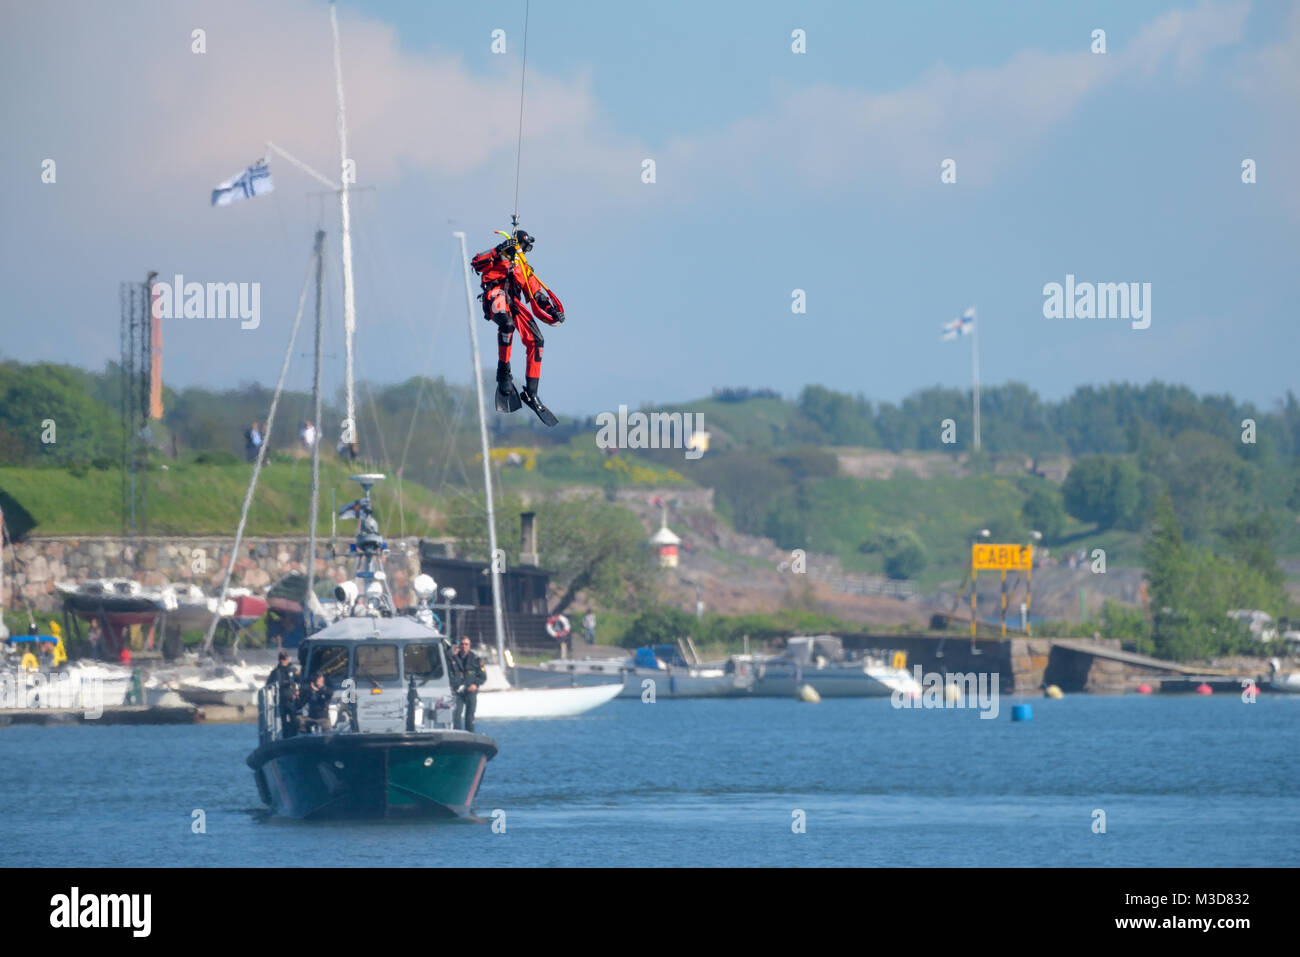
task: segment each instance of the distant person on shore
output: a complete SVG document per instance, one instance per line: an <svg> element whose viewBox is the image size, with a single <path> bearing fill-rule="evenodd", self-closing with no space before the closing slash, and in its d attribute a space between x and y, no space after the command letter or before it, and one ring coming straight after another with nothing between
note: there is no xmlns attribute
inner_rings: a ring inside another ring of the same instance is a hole
<svg viewBox="0 0 1300 957"><path fill-rule="evenodd" d="M255 420L245 432L246 450L247 457L250 462L256 461L258 454L263 442L262 434L258 423Z"/></svg>
<svg viewBox="0 0 1300 957"><path fill-rule="evenodd" d="M454 728L473 732L478 690L487 677L481 661L471 650L471 642L467 635L460 639L458 648L451 658L452 682L456 695L456 704L454 712Z"/></svg>
<svg viewBox="0 0 1300 957"><path fill-rule="evenodd" d="M311 451L315 447L317 440L317 431L311 420L306 420L303 425L300 432L300 438L307 451Z"/></svg>
<svg viewBox="0 0 1300 957"><path fill-rule="evenodd" d="M317 672L312 676L310 684L302 696L300 708L306 708L306 715L298 721L300 730L305 733L310 733L314 724L322 733L332 729L328 710L332 692L326 687L324 674Z"/></svg>
<svg viewBox="0 0 1300 957"><path fill-rule="evenodd" d="M582 624L585 641L589 644L595 644L596 617L592 611L588 609L582 619Z"/></svg>

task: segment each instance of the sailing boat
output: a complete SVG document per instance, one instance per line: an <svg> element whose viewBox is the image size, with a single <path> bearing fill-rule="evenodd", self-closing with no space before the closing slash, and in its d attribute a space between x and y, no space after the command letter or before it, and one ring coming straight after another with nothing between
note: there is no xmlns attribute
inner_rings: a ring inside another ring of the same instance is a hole
<svg viewBox="0 0 1300 957"><path fill-rule="evenodd" d="M501 719L566 717L577 716L600 706L618 696L623 687L622 682L572 687L521 688L512 685L507 676L500 575L497 563L493 560L489 565L491 582L497 662L484 664L488 679L479 691L476 718L484 720ZM455 232L454 236L459 239L464 273L471 348L472 374L476 391L485 488L486 510L490 555L497 555L491 464L477 332L476 313L464 232Z"/></svg>

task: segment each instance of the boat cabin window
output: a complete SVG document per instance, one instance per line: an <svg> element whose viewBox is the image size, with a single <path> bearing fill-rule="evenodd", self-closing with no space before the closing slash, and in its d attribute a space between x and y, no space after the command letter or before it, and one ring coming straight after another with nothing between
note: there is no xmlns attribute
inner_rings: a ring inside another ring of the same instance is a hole
<svg viewBox="0 0 1300 957"><path fill-rule="evenodd" d="M403 662L405 675L409 678L413 676L419 681L441 678L443 674L442 659L437 644L409 644L403 648Z"/></svg>
<svg viewBox="0 0 1300 957"><path fill-rule="evenodd" d="M325 645L313 647L311 661L307 674L307 678L319 671L325 676L327 687L337 691L348 676L349 648L345 645Z"/></svg>
<svg viewBox="0 0 1300 957"><path fill-rule="evenodd" d="M356 675L358 682L396 682L400 676L398 668L397 646L389 644L371 645L357 645L356 654Z"/></svg>

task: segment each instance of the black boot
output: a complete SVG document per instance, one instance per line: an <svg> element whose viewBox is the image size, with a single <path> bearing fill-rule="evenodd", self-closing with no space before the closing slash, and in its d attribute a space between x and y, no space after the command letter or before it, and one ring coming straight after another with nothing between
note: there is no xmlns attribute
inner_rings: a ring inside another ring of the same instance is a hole
<svg viewBox="0 0 1300 957"><path fill-rule="evenodd" d="M506 413L518 411L521 407L520 396L513 382L509 363L498 361L497 377L496 406L497 411Z"/></svg>
<svg viewBox="0 0 1300 957"><path fill-rule="evenodd" d="M543 404L538 396L539 379L535 377L527 377L525 389L520 394L521 401L533 410L545 425L552 427L558 424L558 420L550 410Z"/></svg>

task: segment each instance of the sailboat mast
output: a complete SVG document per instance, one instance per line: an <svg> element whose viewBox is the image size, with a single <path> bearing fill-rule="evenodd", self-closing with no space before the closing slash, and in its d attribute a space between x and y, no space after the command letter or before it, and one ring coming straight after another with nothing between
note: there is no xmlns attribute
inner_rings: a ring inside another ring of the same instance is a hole
<svg viewBox="0 0 1300 957"><path fill-rule="evenodd" d="M352 177L349 168L344 96L341 66L341 49L335 4L331 1L329 10L333 39L333 54L338 108L337 125L341 158L340 162L341 182L339 188L344 302L346 419L344 423L342 441L356 448L357 442L354 391L354 354L355 308L350 223L349 182Z"/></svg>
<svg viewBox="0 0 1300 957"><path fill-rule="evenodd" d="M500 577L497 560L497 543L494 512L490 452L485 410L479 349L470 271L464 232L456 232L452 234L459 239L462 256L472 357L472 373L477 399L484 476L489 545L489 566L492 588L494 623L499 665L505 669L505 650Z"/></svg>
<svg viewBox="0 0 1300 957"><path fill-rule="evenodd" d="M315 430L312 448L312 480L310 498L309 542L307 568L307 591L304 602L304 619L311 603L311 597L314 593L314 580L319 502L319 453L321 433L321 412L322 330L323 266L323 246L325 231L318 229L315 242L316 269L315 342L313 387L314 417L312 421Z"/></svg>

